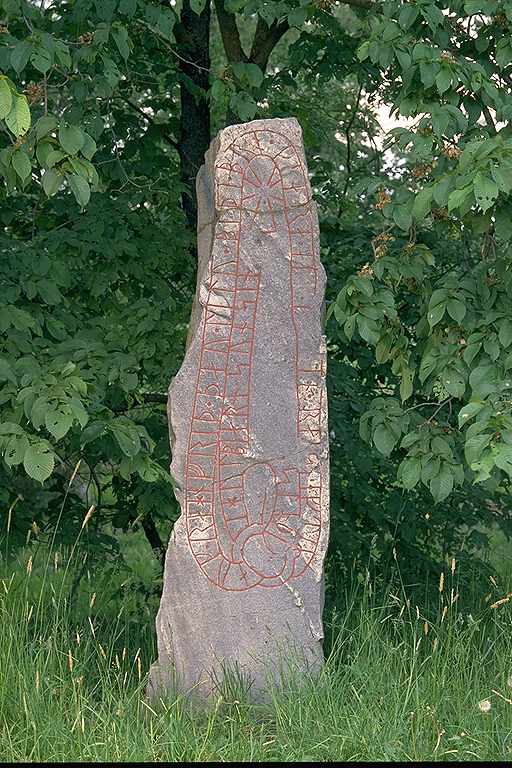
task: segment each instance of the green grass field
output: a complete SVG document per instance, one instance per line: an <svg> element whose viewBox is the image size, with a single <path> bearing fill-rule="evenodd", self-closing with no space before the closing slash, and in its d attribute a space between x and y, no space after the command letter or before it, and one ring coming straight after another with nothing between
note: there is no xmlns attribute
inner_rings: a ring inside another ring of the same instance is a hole
<svg viewBox="0 0 512 768"><path fill-rule="evenodd" d="M149 667L154 657L153 616L105 612L112 600L98 591L112 580L89 576L81 589L80 599L71 608L67 597L74 573L60 562L26 557L3 572L0 582L0 761L341 761L512 760L512 601L490 607L510 591L510 570L489 584L489 595L476 597L471 614L460 608L458 566L446 568L435 616L408 602L406 590L400 586L377 598L368 579L345 595L346 605L328 618L328 645L332 648L322 677L297 689L272 693L272 705L252 706L237 692L217 699L207 711L196 711L182 698L148 704L143 696Z"/></svg>

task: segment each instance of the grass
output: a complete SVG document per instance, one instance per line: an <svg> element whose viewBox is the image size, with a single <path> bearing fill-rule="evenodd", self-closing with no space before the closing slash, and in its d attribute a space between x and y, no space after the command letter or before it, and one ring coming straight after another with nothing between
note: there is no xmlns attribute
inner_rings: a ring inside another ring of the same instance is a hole
<svg viewBox="0 0 512 768"><path fill-rule="evenodd" d="M66 595L72 573L57 562L51 567L27 559L0 579L0 762L39 761L196 761L383 761L510 760L512 756L512 601L489 607L501 597L506 585L490 584L488 603L475 604L473 615L460 612L457 567L446 569L435 617L410 603L403 585L377 599L369 578L345 595L345 606L330 619L328 631L331 651L321 678L283 692L273 691L271 706L253 706L240 695L217 699L207 711L194 711L183 697L149 704L144 697L148 666L154 658L153 619L135 618L123 609L115 616L104 612L102 595L95 596L92 582L87 584L79 608L70 606Z"/></svg>

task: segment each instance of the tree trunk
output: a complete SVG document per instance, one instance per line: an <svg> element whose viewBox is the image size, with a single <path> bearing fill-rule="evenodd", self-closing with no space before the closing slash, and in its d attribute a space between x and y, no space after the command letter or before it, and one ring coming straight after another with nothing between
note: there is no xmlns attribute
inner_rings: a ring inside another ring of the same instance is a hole
<svg viewBox="0 0 512 768"><path fill-rule="evenodd" d="M142 527L147 540L149 543L162 568L164 564L166 549L164 544L161 539L155 523L150 514L144 516L141 522Z"/></svg>
<svg viewBox="0 0 512 768"><path fill-rule="evenodd" d="M180 23L176 30L176 38L178 43L181 86L180 91L181 106L179 150L181 171L180 176L185 188L182 198L184 211L190 228L195 232L197 219L197 202L195 186L195 179L198 171L204 160L204 155L210 143L210 111L207 96L209 85L210 55L209 43L210 29L210 3L206 2L203 12L198 15L190 8L190 0L183 0Z"/></svg>

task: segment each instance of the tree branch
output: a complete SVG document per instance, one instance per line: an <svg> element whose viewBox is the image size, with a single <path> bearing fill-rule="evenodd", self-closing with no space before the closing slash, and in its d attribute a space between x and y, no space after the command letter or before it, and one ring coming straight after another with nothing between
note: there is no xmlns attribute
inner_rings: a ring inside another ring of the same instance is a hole
<svg viewBox="0 0 512 768"><path fill-rule="evenodd" d="M483 106L482 111L484 115L487 125L493 135L497 133L495 124L488 106Z"/></svg>
<svg viewBox="0 0 512 768"><path fill-rule="evenodd" d="M236 14L226 11L223 0L215 0L215 4L223 45L229 63L248 62L257 64L265 72L271 52L282 37L290 28L286 18L280 21L274 20L270 26L259 14L250 54L248 57L242 47L236 20ZM345 4L356 7L367 9L377 6L375 0L340 0Z"/></svg>
<svg viewBox="0 0 512 768"><path fill-rule="evenodd" d="M362 8L369 9L376 6L378 4L373 0L341 0L342 4L347 4L351 6Z"/></svg>
<svg viewBox="0 0 512 768"><path fill-rule="evenodd" d="M154 393L141 393L141 396L145 404L146 403L150 403L167 404L168 397L166 393L152 392Z"/></svg>
<svg viewBox="0 0 512 768"><path fill-rule="evenodd" d="M135 104L128 98L120 93L117 97L140 114L144 120L154 127L160 127L163 138L177 150L179 150L179 146L177 141L169 134L165 130L164 126L158 125L153 119L150 115L146 114L142 108Z"/></svg>
<svg viewBox="0 0 512 768"><path fill-rule="evenodd" d="M354 107L353 112L345 130L345 134L347 146L346 161L346 166L347 174L342 195L346 197L352 173L352 168L351 164L352 156L352 149L350 133L358 112L359 108L362 91L362 85L360 85Z"/></svg>
<svg viewBox="0 0 512 768"><path fill-rule="evenodd" d="M121 414L127 413L136 408L140 408L150 404L161 405L167 405L168 398L166 393L153 392L151 393L138 393L137 397L141 402L136 402L130 405L125 401L121 406L109 406L112 413L118 414L123 413Z"/></svg>
<svg viewBox="0 0 512 768"><path fill-rule="evenodd" d="M235 13L227 12L224 5L224 0L215 0L216 11L225 52L229 63L245 62L249 61L242 47L239 31L237 26Z"/></svg>
<svg viewBox="0 0 512 768"><path fill-rule="evenodd" d="M263 18L258 15L258 21L252 46L250 56L250 61L258 65L263 72L265 72L270 55L274 48L281 38L290 28L287 19L280 22L274 21L269 27Z"/></svg>
<svg viewBox="0 0 512 768"><path fill-rule="evenodd" d="M206 2L203 9L199 15L192 10L190 0L183 0L179 22L174 31L178 47L180 76L180 129L179 144L180 166L180 179L185 188L182 195L182 204L190 230L195 231L197 224L196 176L204 160L205 153L210 143L210 107L208 99L210 63L210 29L211 9L210 2Z"/></svg>

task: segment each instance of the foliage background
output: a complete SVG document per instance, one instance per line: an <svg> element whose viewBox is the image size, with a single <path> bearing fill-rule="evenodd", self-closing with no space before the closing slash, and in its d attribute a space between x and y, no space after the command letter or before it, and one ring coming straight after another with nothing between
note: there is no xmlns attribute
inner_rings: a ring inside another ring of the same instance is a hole
<svg viewBox="0 0 512 768"><path fill-rule="evenodd" d="M436 585L439 563L452 557L469 560L484 575L487 538L497 526L506 538L511 535L510 480L512 473L512 305L510 301L512 153L511 119L512 2L482 2L278 0L161 1L157 0L1 0L0 9L1 230L0 317L0 522L7 557L29 544L37 554L67 546L78 550L82 562L69 589L77 596L82 578L97 565L125 574L131 593L147 599L148 582L125 557L122 536L143 533L155 554L149 579L158 594L158 573L169 530L178 513L172 494L165 404L167 387L183 356L195 272L195 176L211 135L228 123L261 117L295 115L302 125L311 178L320 213L322 257L329 276L328 317L332 500L332 533L328 568L331 597L335 601L337 579L372 562L382 580L399 557L406 582L424 589ZM383 103L409 121L385 136L377 123Z"/></svg>

